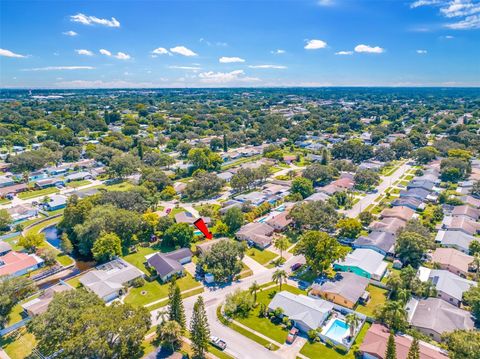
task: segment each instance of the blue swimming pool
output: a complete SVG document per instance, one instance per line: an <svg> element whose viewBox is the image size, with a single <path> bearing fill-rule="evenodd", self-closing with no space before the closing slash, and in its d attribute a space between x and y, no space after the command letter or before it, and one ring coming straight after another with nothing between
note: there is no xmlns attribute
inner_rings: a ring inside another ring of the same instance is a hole
<svg viewBox="0 0 480 359"><path fill-rule="evenodd" d="M333 340L337 342L342 343L343 338L344 338L349 335L350 326L345 322L339 319L335 319L330 325L324 335Z"/></svg>
<svg viewBox="0 0 480 359"><path fill-rule="evenodd" d="M56 226L49 226L41 231L41 233L45 234L45 237L47 241L48 242L55 247L59 249L60 248L61 240L59 233Z"/></svg>

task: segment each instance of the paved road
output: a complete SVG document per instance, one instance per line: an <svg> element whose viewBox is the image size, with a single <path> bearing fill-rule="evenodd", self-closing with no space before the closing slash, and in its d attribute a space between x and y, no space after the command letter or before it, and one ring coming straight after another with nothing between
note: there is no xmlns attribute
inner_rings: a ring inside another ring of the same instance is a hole
<svg viewBox="0 0 480 359"><path fill-rule="evenodd" d="M246 289L255 281L260 285L271 281L272 275L276 268L268 269L264 268L255 271L253 275L221 288L206 288L204 293L201 294L204 298L211 334L219 337L227 342L227 347L226 352L237 358L252 359L269 359L286 357L280 352L273 352L268 350L262 346L220 323L216 315L216 308L221 305L226 295L233 292L236 288ZM193 311L193 306L197 296L192 296L183 300L188 324ZM284 270L289 271L289 266L300 260L300 256L293 256L284 265ZM166 309L164 307L151 312L152 316L152 322L154 325L158 323L157 317L159 312Z"/></svg>
<svg viewBox="0 0 480 359"><path fill-rule="evenodd" d="M339 211L352 218L356 217L364 210L370 205L374 203L375 199L384 193L387 188L393 185L393 183L399 179L405 173L413 167L405 163L390 176L381 178L381 183L377 188L378 192L374 193L368 194L364 197L358 202L350 209L345 211Z"/></svg>

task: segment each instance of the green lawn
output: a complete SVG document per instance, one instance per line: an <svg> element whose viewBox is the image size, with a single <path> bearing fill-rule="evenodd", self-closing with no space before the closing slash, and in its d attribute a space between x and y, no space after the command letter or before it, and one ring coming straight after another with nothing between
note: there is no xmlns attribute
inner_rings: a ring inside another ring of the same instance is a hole
<svg viewBox="0 0 480 359"><path fill-rule="evenodd" d="M46 196L50 194L57 193L59 192L59 189L55 187L51 187L49 188L48 188L37 190L28 191L19 193L17 196L21 199L28 199L42 196Z"/></svg>
<svg viewBox="0 0 480 359"><path fill-rule="evenodd" d="M28 357L31 353L36 344L34 335L26 332L26 329L20 329L11 334L6 337L0 337L0 345L11 359L23 359Z"/></svg>
<svg viewBox="0 0 480 359"><path fill-rule="evenodd" d="M158 249L155 249L151 247L144 247L138 246L137 248L137 252L128 255L123 257L126 261L135 266L141 270L146 274L150 273L145 266L146 259L145 258L146 255L158 252Z"/></svg>
<svg viewBox="0 0 480 359"><path fill-rule="evenodd" d="M384 304L387 299L388 291L384 289L374 286L370 284L367 288L367 290L370 294L371 297L368 303L365 305L358 304L355 310L370 317L374 317L374 313L375 309Z"/></svg>
<svg viewBox="0 0 480 359"><path fill-rule="evenodd" d="M63 214L63 213L65 210L65 208L63 208L56 210L52 211L48 211L48 216L51 217L55 216L59 214Z"/></svg>
<svg viewBox="0 0 480 359"><path fill-rule="evenodd" d="M239 317L234 319L242 324L280 343L284 343L288 333L288 329L283 329L281 325L275 325L267 318L261 318L259 315L261 304L268 306L273 297L279 290L278 286L262 291L257 294L257 301L259 305L251 311L249 316L246 318ZM288 285L282 285L282 291L285 290L295 294L305 294L305 292L295 287Z"/></svg>
<svg viewBox="0 0 480 359"><path fill-rule="evenodd" d="M314 343L307 342L303 347L300 353L312 359L337 359L341 358L348 359L355 359L354 351L350 350L347 354L335 350L334 348L330 348L323 344L318 342ZM354 346L358 346L362 343L365 336L371 324L365 323L357 337L352 347Z"/></svg>
<svg viewBox="0 0 480 359"><path fill-rule="evenodd" d="M178 206L180 207L176 207L172 208L171 213L170 211L169 216L173 218L177 213L186 212L187 212L185 208Z"/></svg>
<svg viewBox="0 0 480 359"><path fill-rule="evenodd" d="M151 282L146 281L145 285L139 288L130 288L128 293L124 300L125 303L129 303L138 306L143 306L149 303L166 298L168 294L169 283L161 284L159 281L155 280ZM194 288L201 285L188 273L185 276L177 280L177 283L181 291L183 291Z"/></svg>
<svg viewBox="0 0 480 359"><path fill-rule="evenodd" d="M221 313L221 307L220 305L217 309L217 316L221 323L236 331L246 337L252 340L265 347L270 346L272 351L273 350L277 350L280 348L269 341L233 323L225 319Z"/></svg>
<svg viewBox="0 0 480 359"><path fill-rule="evenodd" d="M259 263L263 265L267 264L269 262L278 256L278 255L270 251L266 250L260 250L254 247L250 247L246 252L247 255Z"/></svg>
<svg viewBox="0 0 480 359"><path fill-rule="evenodd" d="M243 158L232 163L222 166L221 169L223 171L234 167L244 163L253 162L257 160L262 158L262 155L258 155L250 157L244 158Z"/></svg>
<svg viewBox="0 0 480 359"><path fill-rule="evenodd" d="M80 275L73 278L67 280L66 283L73 287L73 288L77 288L81 287L80 278L81 277Z"/></svg>
<svg viewBox="0 0 480 359"><path fill-rule="evenodd" d="M2 205L9 204L11 201L5 198L0 198L0 205Z"/></svg>
<svg viewBox="0 0 480 359"><path fill-rule="evenodd" d="M183 299L196 295L203 293L204 289L204 287L200 287L185 293L181 295L182 299ZM146 308L150 311L152 311L159 308L163 307L168 304L167 303L168 298L165 298L165 300L151 306L149 306Z"/></svg>
<svg viewBox="0 0 480 359"><path fill-rule="evenodd" d="M91 184L91 181L87 180L79 180L77 181L73 181L68 183L67 186L72 188L76 188L88 185L89 184Z"/></svg>

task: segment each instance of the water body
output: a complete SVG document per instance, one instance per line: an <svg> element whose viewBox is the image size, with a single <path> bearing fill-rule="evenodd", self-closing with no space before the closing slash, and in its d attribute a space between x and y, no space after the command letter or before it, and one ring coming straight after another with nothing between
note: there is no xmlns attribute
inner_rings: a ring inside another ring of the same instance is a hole
<svg viewBox="0 0 480 359"><path fill-rule="evenodd" d="M48 243L49 243L58 249L60 249L61 241L60 233L59 232L56 226L51 226L44 228L41 232L41 233L45 234L46 239Z"/></svg>

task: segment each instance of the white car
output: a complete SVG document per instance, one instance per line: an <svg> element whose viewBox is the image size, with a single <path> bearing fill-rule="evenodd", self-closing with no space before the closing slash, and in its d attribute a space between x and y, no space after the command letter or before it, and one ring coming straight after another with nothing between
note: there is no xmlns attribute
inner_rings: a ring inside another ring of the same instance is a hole
<svg viewBox="0 0 480 359"><path fill-rule="evenodd" d="M227 345L226 345L225 341L224 341L219 338L215 336L211 336L210 339L210 343L214 346L221 350L225 350Z"/></svg>

